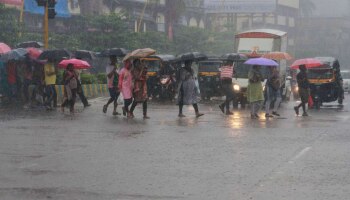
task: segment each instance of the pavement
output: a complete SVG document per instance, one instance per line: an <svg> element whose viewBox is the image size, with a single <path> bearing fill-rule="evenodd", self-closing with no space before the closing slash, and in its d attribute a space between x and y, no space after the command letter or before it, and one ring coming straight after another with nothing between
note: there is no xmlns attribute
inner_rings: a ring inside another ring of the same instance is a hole
<svg viewBox="0 0 350 200"><path fill-rule="evenodd" d="M327 104L319 110L311 110L308 117L296 117L293 108L296 102L283 103L280 110L281 118L265 119L262 112L260 120L251 120L249 110L235 110L233 116L226 116L221 113L216 102L206 102L199 104L199 109L206 115L197 119L191 106L184 108L184 114L188 117L179 119L175 103L151 102L149 106L149 120L143 120L141 106L136 108L135 119L127 119L121 116L112 116L112 108L106 114L102 114L102 106L107 101L104 97L90 100L92 106L84 109L81 104L77 104L77 113L73 116L59 111L25 110L18 108L0 110L0 200L7 200L135 200L163 199L224 200L230 199L239 200L317 200L350 199L350 167L349 100L346 100L343 109L333 104Z"/></svg>

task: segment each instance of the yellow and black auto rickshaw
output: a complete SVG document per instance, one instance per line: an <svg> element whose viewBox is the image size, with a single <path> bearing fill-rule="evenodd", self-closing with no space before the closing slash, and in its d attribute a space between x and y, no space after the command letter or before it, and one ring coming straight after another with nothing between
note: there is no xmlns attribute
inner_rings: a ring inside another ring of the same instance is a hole
<svg viewBox="0 0 350 200"><path fill-rule="evenodd" d="M308 78L310 85L310 92L314 102L314 108L319 109L322 104L325 103L337 101L341 106L344 98L344 92L342 86L342 80L340 72L340 66L338 60L332 57L315 57L319 60L324 64L322 66L308 69Z"/></svg>
<svg viewBox="0 0 350 200"><path fill-rule="evenodd" d="M145 58L140 59L147 64L148 70L147 74L148 76L147 83L148 91L148 95L153 98L167 99L172 100L175 96L176 91L175 86L175 70L171 70L173 63L176 59L176 57L172 55L152 55Z"/></svg>
<svg viewBox="0 0 350 200"><path fill-rule="evenodd" d="M214 57L209 57L208 60L198 62L198 80L199 88L201 92L201 98L204 99L210 100L211 97L218 96L222 96L220 77L220 69L222 66L223 62L220 58Z"/></svg>

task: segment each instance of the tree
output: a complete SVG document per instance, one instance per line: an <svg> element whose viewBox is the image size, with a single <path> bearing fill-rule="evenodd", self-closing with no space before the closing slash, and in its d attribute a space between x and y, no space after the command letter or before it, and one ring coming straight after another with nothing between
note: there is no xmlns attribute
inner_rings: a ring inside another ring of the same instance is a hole
<svg viewBox="0 0 350 200"><path fill-rule="evenodd" d="M316 8L315 4L310 0L300 0L300 15L303 17L307 17L311 16L313 12Z"/></svg>
<svg viewBox="0 0 350 200"><path fill-rule="evenodd" d="M186 7L184 0L166 0L165 5L165 16L168 27L168 37L171 42L173 39L173 28L174 24L184 11L185 11Z"/></svg>
<svg viewBox="0 0 350 200"><path fill-rule="evenodd" d="M82 15L88 15L99 14L101 9L100 8L101 4L100 0L78 0L80 11Z"/></svg>
<svg viewBox="0 0 350 200"><path fill-rule="evenodd" d="M120 1L118 0L103 0L103 4L109 9L110 13L111 13L115 12L116 8L121 5Z"/></svg>
<svg viewBox="0 0 350 200"><path fill-rule="evenodd" d="M0 3L0 25L1 29L0 34L0 38L1 42L4 42L10 45L13 45L17 43L19 39L18 35L21 30L22 26L19 22L18 17L19 19L19 13L16 9L12 8L8 8L3 5L5 4Z"/></svg>

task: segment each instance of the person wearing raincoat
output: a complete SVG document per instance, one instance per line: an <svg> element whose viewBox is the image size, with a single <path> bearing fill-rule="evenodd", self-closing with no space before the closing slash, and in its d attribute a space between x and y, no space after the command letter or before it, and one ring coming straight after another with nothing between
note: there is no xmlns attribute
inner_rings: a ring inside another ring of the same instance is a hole
<svg viewBox="0 0 350 200"><path fill-rule="evenodd" d="M191 59L184 62L185 63L184 67L180 70L178 78L178 98L179 112L178 117L185 117L185 115L183 115L183 105L193 105L196 115L197 118L204 115L204 114L200 113L198 107L197 103L198 93L197 87L195 83L194 72L192 68L191 69L192 63Z"/></svg>
<svg viewBox="0 0 350 200"><path fill-rule="evenodd" d="M251 70L249 71L248 76L248 80L247 95L247 99L250 104L251 110L251 119L255 119L259 118L258 113L261 107L261 103L262 103L264 99L263 94L263 90L262 83L261 83L264 79L262 74L259 69L259 66L255 65L253 65Z"/></svg>
<svg viewBox="0 0 350 200"><path fill-rule="evenodd" d="M132 116L130 112L129 107L132 103L132 90L133 88L132 83L131 64L130 60L126 60L125 62L124 60L124 66L119 73L118 88L121 92L123 96L124 100L123 115L126 116L126 114L128 118L131 118Z"/></svg>

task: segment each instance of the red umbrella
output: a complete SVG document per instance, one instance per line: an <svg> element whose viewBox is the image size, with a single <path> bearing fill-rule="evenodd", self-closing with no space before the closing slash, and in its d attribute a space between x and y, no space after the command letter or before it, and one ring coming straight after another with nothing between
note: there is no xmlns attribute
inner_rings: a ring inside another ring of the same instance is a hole
<svg viewBox="0 0 350 200"><path fill-rule="evenodd" d="M307 69L308 68L312 68L322 66L323 64L320 60L312 58L306 58L297 60L291 65L291 69L299 69L300 64L301 65L305 65Z"/></svg>
<svg viewBox="0 0 350 200"><path fill-rule="evenodd" d="M0 43L0 54L3 54L8 52L12 50L11 49L8 45L4 43Z"/></svg>
<svg viewBox="0 0 350 200"><path fill-rule="evenodd" d="M42 50L36 48L30 47L28 48L27 49L28 53L31 58L36 59L39 57L42 52Z"/></svg>
<svg viewBox="0 0 350 200"><path fill-rule="evenodd" d="M68 65L69 64L73 64L75 70L76 69L87 69L91 68L90 64L87 62L82 60L76 59L69 59L67 60L62 60L58 65L59 68L61 68L65 69Z"/></svg>

